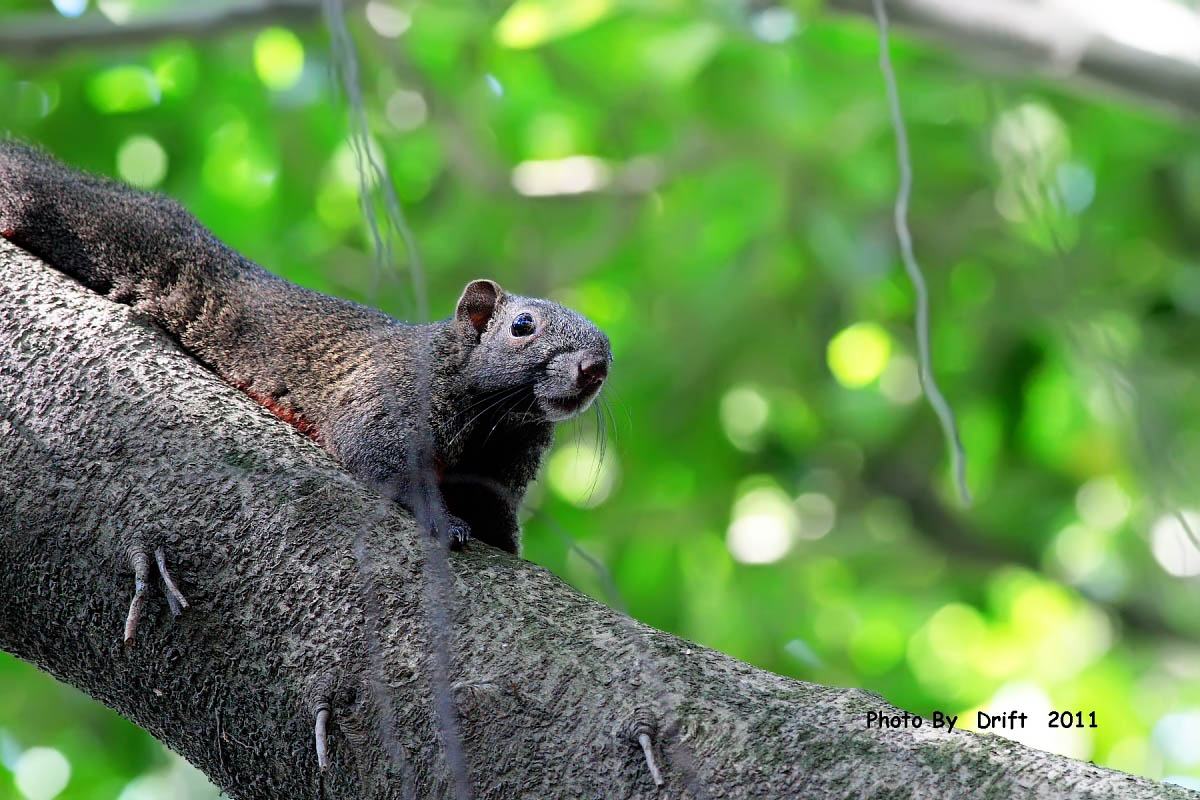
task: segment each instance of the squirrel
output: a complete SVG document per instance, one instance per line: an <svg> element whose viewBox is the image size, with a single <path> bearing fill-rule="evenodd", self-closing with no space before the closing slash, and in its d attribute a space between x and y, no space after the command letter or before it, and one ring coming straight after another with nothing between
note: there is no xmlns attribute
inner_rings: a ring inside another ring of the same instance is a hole
<svg viewBox="0 0 1200 800"><path fill-rule="evenodd" d="M612 359L608 337L582 315L551 301L508 294L493 280L468 282L449 320L410 325L375 309L305 289L268 272L223 243L173 199L69 168L33 147L14 141L0 141L0 235L110 300L129 305L158 324L195 359L323 447L351 473L409 510L422 526L454 548L472 537L516 554L519 546L518 505L552 441L554 425L587 409L607 379Z"/></svg>

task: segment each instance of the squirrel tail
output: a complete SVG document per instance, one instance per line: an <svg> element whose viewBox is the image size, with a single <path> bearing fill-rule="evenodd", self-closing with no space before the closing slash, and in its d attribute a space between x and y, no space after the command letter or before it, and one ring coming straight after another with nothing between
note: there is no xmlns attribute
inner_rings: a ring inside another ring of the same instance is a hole
<svg viewBox="0 0 1200 800"><path fill-rule="evenodd" d="M179 339L184 337L188 326L203 313L213 294L255 266L221 242L175 201L161 195L138 191L117 182L70 169L43 152L20 142L0 140L0 235L109 299L135 306Z"/></svg>

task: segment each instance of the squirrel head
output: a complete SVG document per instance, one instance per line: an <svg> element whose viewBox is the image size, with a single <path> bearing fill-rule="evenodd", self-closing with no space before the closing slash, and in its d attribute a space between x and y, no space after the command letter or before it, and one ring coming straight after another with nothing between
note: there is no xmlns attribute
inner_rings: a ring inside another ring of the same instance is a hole
<svg viewBox="0 0 1200 800"><path fill-rule="evenodd" d="M586 410L599 392L608 374L612 359L609 341L606 335L579 313L547 300L509 295L493 280L474 280L466 286L456 308L455 321L475 343L467 360L464 376L472 390L488 393L528 389L543 419L553 422L562 421Z"/></svg>

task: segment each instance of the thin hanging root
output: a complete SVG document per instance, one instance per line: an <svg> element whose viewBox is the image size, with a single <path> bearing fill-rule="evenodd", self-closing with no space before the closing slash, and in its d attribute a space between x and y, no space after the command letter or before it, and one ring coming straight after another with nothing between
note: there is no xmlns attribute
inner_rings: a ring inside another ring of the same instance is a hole
<svg viewBox="0 0 1200 800"><path fill-rule="evenodd" d="M908 221L908 209L913 180L911 159L895 74L890 57L887 13L884 0L873 0L879 36L879 66L883 75L896 146L900 178L894 208L894 223L903 263L914 290L916 305L915 325L918 350L918 375L921 387L941 426L950 456L953 474L962 505L969 506L972 501L966 478L966 456L954 412L939 389L933 372L930 339L930 302L926 281L915 256Z"/></svg>
<svg viewBox="0 0 1200 800"><path fill-rule="evenodd" d="M656 786L662 786L664 782L654 756L652 736L654 732L654 727L646 716L646 712L643 709L629 729L630 738L637 742L641 747L652 778Z"/></svg>
<svg viewBox="0 0 1200 800"><path fill-rule="evenodd" d="M327 722L329 715L329 707L322 705L318 710L316 714L315 727L315 743L319 770L324 773L328 768L327 737Z"/></svg>
<svg viewBox="0 0 1200 800"><path fill-rule="evenodd" d="M164 550L161 546L155 550L155 557L159 572L164 582L167 592L167 598L172 614L178 618L189 606L188 602L173 581L167 568Z"/></svg>
<svg viewBox="0 0 1200 800"><path fill-rule="evenodd" d="M651 740L648 734L644 733L638 735L638 741L642 747L645 758L653 780L656 786L662 786L664 782L655 760L653 753Z"/></svg>
<svg viewBox="0 0 1200 800"><path fill-rule="evenodd" d="M145 549L139 545L135 545L129 552L130 563L135 575L135 590L127 616L124 632L124 642L127 646L133 641L150 583L150 561ZM155 550L155 561L166 588L167 599L173 615L178 616L189 607L189 603L175 584L167 569L164 549L160 547Z"/></svg>
<svg viewBox="0 0 1200 800"><path fill-rule="evenodd" d="M143 549L138 547L130 551L130 562L135 574L135 591L127 616L124 632L124 642L127 646L133 641L149 583L149 558Z"/></svg>

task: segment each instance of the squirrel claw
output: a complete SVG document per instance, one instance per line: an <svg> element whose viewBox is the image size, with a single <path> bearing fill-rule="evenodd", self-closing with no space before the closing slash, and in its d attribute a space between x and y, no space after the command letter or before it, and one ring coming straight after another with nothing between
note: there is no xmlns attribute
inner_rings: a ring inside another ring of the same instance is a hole
<svg viewBox="0 0 1200 800"><path fill-rule="evenodd" d="M470 526L463 520L453 515L449 515L446 527L446 538L451 550L462 550L471 537Z"/></svg>
<svg viewBox="0 0 1200 800"><path fill-rule="evenodd" d="M443 509L426 509L424 513L418 512L419 526L427 531L432 538L439 544L447 547L451 550L461 550L471 537L470 525L465 521L447 511Z"/></svg>
<svg viewBox="0 0 1200 800"><path fill-rule="evenodd" d="M466 543L471 537L471 530L469 524L460 518L447 512L438 515L428 524L428 528L438 542L446 545L451 550L462 550Z"/></svg>

